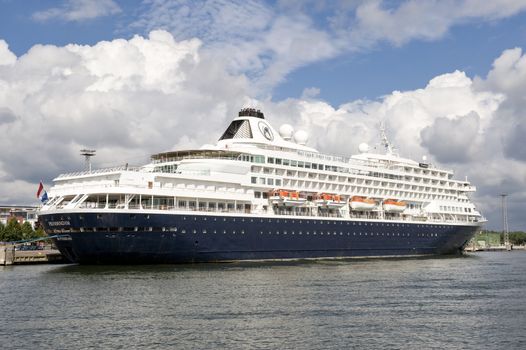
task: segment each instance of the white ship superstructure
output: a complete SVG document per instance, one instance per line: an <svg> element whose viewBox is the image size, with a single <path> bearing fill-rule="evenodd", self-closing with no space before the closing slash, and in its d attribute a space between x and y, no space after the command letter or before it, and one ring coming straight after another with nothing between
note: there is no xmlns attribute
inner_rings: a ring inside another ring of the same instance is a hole
<svg viewBox="0 0 526 350"><path fill-rule="evenodd" d="M362 153L349 158L326 155L305 146L301 137L298 144L292 141L292 135L285 131L280 135L263 119L253 116L257 111L245 110L233 122L215 147L205 149L160 153L152 157L152 163L140 168L120 167L64 174L54 179L55 185L49 193L50 200L42 210L88 208L162 210L183 210L233 212L249 214L327 216L349 218L366 216L370 218L444 222L480 222L481 216L468 196L477 189L468 182L453 179L453 172L389 154ZM372 200L376 203L366 212L359 210L355 213L350 206L329 207L315 199L320 196L339 196L343 202L350 203L352 197L358 196ZM406 203L404 209L393 216L383 203L388 199ZM276 201L273 192L283 197Z"/></svg>

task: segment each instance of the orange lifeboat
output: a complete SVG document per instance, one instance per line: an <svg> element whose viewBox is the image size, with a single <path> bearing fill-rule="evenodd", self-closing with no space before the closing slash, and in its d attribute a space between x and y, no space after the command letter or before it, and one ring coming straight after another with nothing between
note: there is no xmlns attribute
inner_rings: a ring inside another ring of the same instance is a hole
<svg viewBox="0 0 526 350"><path fill-rule="evenodd" d="M335 194L321 193L316 196L314 201L316 205L320 206L324 206L333 208L337 208L342 206L346 204L345 203L344 199L343 201L340 195Z"/></svg>
<svg viewBox="0 0 526 350"><path fill-rule="evenodd" d="M383 201L383 208L385 212L403 212L406 208L407 207L406 203L402 201L398 201L394 199L387 199Z"/></svg>
<svg viewBox="0 0 526 350"><path fill-rule="evenodd" d="M304 204L308 200L298 192L294 191L290 191L292 192L289 192L289 196L283 200L283 204L287 206L300 206Z"/></svg>
<svg viewBox="0 0 526 350"><path fill-rule="evenodd" d="M273 204L283 204L284 200L289 197L289 192L285 190L280 189L278 190L274 190L269 193L269 201Z"/></svg>
<svg viewBox="0 0 526 350"><path fill-rule="evenodd" d="M375 208L377 204L375 200L372 199L359 196L354 196L351 198L350 205L352 210L360 211L364 211L371 210Z"/></svg>
<svg viewBox="0 0 526 350"><path fill-rule="evenodd" d="M300 195L300 193L295 191L291 191L280 189L278 190L274 190L269 193L269 201L274 205L296 206L304 204L307 199Z"/></svg>

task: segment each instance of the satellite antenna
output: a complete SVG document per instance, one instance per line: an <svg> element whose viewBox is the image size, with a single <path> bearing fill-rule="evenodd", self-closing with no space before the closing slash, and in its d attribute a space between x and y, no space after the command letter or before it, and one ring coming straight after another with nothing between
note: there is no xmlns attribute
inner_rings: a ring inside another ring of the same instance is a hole
<svg viewBox="0 0 526 350"><path fill-rule="evenodd" d="M82 149L81 151L80 149L81 155L85 157L86 170L90 171L91 173L91 157L95 156L96 150L84 149Z"/></svg>

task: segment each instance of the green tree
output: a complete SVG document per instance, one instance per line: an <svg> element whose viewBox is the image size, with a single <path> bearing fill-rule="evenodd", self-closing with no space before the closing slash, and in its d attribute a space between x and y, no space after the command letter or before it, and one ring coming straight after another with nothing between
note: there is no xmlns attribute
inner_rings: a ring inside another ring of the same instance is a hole
<svg viewBox="0 0 526 350"><path fill-rule="evenodd" d="M526 232L511 232L509 235L510 241L512 244L517 245L521 245L526 243Z"/></svg>
<svg viewBox="0 0 526 350"><path fill-rule="evenodd" d="M0 242L5 241L4 234L5 230L5 226L1 221L0 224Z"/></svg>
<svg viewBox="0 0 526 350"><path fill-rule="evenodd" d="M23 239L22 229L21 226L16 218L10 218L7 224L4 229L4 240L7 241L15 241Z"/></svg>
<svg viewBox="0 0 526 350"><path fill-rule="evenodd" d="M25 221L21 226L22 239L30 239L34 238L34 231L31 225L28 221Z"/></svg>

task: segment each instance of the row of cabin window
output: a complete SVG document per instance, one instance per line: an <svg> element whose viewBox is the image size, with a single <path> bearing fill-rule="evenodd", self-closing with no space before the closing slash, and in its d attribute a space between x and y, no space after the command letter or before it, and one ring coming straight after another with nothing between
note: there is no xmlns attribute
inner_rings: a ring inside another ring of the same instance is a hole
<svg viewBox="0 0 526 350"><path fill-rule="evenodd" d="M348 173L349 169L347 168L328 165L300 161L285 159L269 157L267 159L267 163L288 166L292 166L302 168L310 169L323 170L337 172Z"/></svg>
<svg viewBox="0 0 526 350"><path fill-rule="evenodd" d="M253 184L270 185L281 186L282 184L282 180L280 179L265 178L261 177L259 179L256 177L251 177L251 183Z"/></svg>
<svg viewBox="0 0 526 350"><path fill-rule="evenodd" d="M440 210L443 211L449 211L462 212L462 211L467 213L472 211L471 208L465 208L450 206L440 206Z"/></svg>
<svg viewBox="0 0 526 350"><path fill-rule="evenodd" d="M197 234L199 232L195 229L190 230L182 229L179 231L177 227L114 227L104 228L100 227L94 228L81 228L79 229L75 228L59 230L48 230L49 233L85 232L154 232L152 231L160 232L178 232L182 234L189 233ZM382 233L352 232L353 236L376 236L395 236L410 237L411 233ZM338 231L319 231L313 230L312 235L332 235L338 235ZM268 234L280 234L287 235L288 233L295 235L296 231L273 231L269 230ZM416 237L438 237L438 233L418 233ZM238 233L245 234L245 229L238 230L232 230L231 233L234 234ZM205 228L199 231L204 234L209 233ZM227 230L218 230L224 234L227 234ZM345 235L350 236L352 233L347 231ZM297 230L298 235L302 235L303 231L298 231ZM305 234L309 236L311 231L306 231ZM210 232L216 234L217 230L215 229ZM344 232L339 231L339 235L344 235ZM258 233L263 234L266 232L262 230Z"/></svg>
<svg viewBox="0 0 526 350"><path fill-rule="evenodd" d="M453 194L457 192L454 190L438 188L434 188L423 186L419 186L415 184L405 184L386 182L382 182L378 184L374 184L372 180L363 179L359 179L348 177L347 182L360 185L363 184L370 186L380 186L383 188L398 189L402 189L431 192L433 194L437 194L442 193L446 194L449 193ZM276 179L259 177L251 177L251 183L253 184L270 185L281 186L282 183L280 179ZM328 181L337 181L337 177L333 175L328 175ZM295 176L289 169L286 173L287 176ZM263 168L264 173L270 173L270 168ZM312 179L314 174L309 173L307 177ZM344 178L338 182L345 182L345 178ZM402 180L401 178L396 180ZM392 176L391 178L396 178Z"/></svg>
<svg viewBox="0 0 526 350"><path fill-rule="evenodd" d="M287 166L291 166L295 167L308 169L321 170L344 173L360 173L356 170L353 170L345 167L341 167L323 164L292 160L279 158L267 157L267 163ZM403 180L405 176L378 172L370 172L367 175L380 178L385 178L399 180ZM439 173L440 177L445 178L446 173ZM423 174L426 175L430 172L424 170Z"/></svg>
<svg viewBox="0 0 526 350"><path fill-rule="evenodd" d="M206 208L210 209L225 210L225 209L230 210L235 210L233 209L239 210L250 209L250 204L240 204L234 205L234 203L214 202L208 202L200 201L198 205L199 209L206 209ZM180 200L177 202L179 208L197 208L197 201L190 201Z"/></svg>

